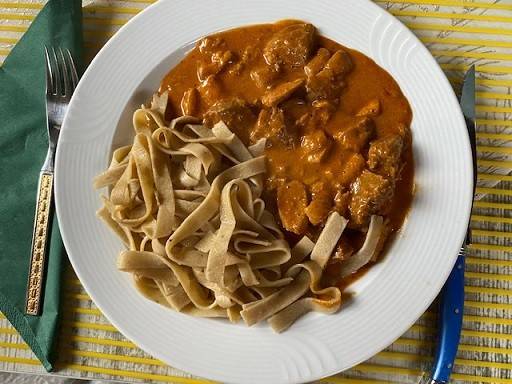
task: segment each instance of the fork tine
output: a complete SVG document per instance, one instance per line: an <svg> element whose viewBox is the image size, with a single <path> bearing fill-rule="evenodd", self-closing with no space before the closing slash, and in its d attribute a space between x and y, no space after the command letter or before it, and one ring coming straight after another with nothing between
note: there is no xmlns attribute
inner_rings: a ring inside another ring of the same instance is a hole
<svg viewBox="0 0 512 384"><path fill-rule="evenodd" d="M64 89L64 96L70 98L73 90L71 88L68 65L64 56L64 54L61 48L59 47L58 52L59 50L59 54L61 61L61 65L62 65L61 69L63 77Z"/></svg>
<svg viewBox="0 0 512 384"><path fill-rule="evenodd" d="M57 95L61 95L62 93L62 83L59 62L54 48L52 46L51 48L51 54L54 64L54 72L53 78L54 82L54 90ZM51 65L51 60L50 63Z"/></svg>
<svg viewBox="0 0 512 384"><path fill-rule="evenodd" d="M51 64L48 49L45 45L44 51L45 49L45 63L46 83L46 94L49 95L53 93L54 92L53 85L51 66Z"/></svg>
<svg viewBox="0 0 512 384"><path fill-rule="evenodd" d="M79 80L75 64L73 58L69 49L64 50L66 51L70 65L71 79L72 79L73 89L76 88L77 85Z"/></svg>

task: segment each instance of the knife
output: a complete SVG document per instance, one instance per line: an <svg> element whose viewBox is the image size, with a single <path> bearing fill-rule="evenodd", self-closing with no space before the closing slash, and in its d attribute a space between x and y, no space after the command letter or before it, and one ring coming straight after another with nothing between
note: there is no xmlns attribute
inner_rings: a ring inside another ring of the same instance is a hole
<svg viewBox="0 0 512 384"><path fill-rule="evenodd" d="M464 303L464 271L467 248L471 241L471 231L468 223L468 228L465 241L460 250L456 263L445 284L440 294L439 325L438 343L431 376L430 384L441 384L448 383L454 364L461 334ZM460 105L465 119L472 152L473 168L473 195L474 195L477 179L476 150L475 109L475 69L474 64L466 73L464 79L460 101Z"/></svg>

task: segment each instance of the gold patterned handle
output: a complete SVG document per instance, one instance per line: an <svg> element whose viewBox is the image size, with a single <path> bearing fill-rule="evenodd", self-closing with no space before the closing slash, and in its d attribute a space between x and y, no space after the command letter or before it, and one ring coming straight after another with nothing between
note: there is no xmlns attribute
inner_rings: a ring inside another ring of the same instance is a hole
<svg viewBox="0 0 512 384"><path fill-rule="evenodd" d="M53 172L44 171L40 173L36 208L32 241L30 266L28 278L26 305L25 312L30 315L39 315L42 302L42 289L44 282L44 277L46 254L46 249L49 233L49 224L52 196L53 176Z"/></svg>

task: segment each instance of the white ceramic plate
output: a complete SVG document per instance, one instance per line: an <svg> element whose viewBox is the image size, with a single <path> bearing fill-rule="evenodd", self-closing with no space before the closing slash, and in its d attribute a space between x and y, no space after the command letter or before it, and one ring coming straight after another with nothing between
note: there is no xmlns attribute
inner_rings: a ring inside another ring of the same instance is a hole
<svg viewBox="0 0 512 384"><path fill-rule="evenodd" d="M281 383L309 381L342 371L374 355L398 338L424 311L433 300L450 272L463 239L469 216L472 187L469 144L463 119L455 96L446 78L432 57L415 36L394 18L369 1L355 0L194 0L165 0L157 3L132 20L108 42L89 67L75 93L61 134L56 160L56 191L57 211L64 242L74 268L85 288L105 315L123 334L149 353L173 366L197 375L226 382ZM414 115L412 126L416 167L416 196L408 219L385 259L351 287L355 297L335 315L308 314L283 334L277 335L266 325L249 328L218 320L192 318L161 307L145 299L135 291L129 275L116 271L115 261L122 244L94 215L101 202L92 185L93 177L105 169L110 159L111 147L127 140L133 110L154 92L165 73L179 61L195 40L213 32L243 25L275 21L284 18L304 19L315 24L322 34L368 55L393 75L411 103Z"/></svg>

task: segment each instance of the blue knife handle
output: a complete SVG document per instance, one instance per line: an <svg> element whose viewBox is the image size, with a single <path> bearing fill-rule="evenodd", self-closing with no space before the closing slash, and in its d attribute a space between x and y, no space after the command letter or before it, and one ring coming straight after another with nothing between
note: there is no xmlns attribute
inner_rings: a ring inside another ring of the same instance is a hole
<svg viewBox="0 0 512 384"><path fill-rule="evenodd" d="M466 249L464 245L460 251L455 265L443 288L440 298L439 329L439 336L433 370L432 379L432 384L437 383L447 383L451 374L459 343L461 333L462 325L464 302L464 273Z"/></svg>

